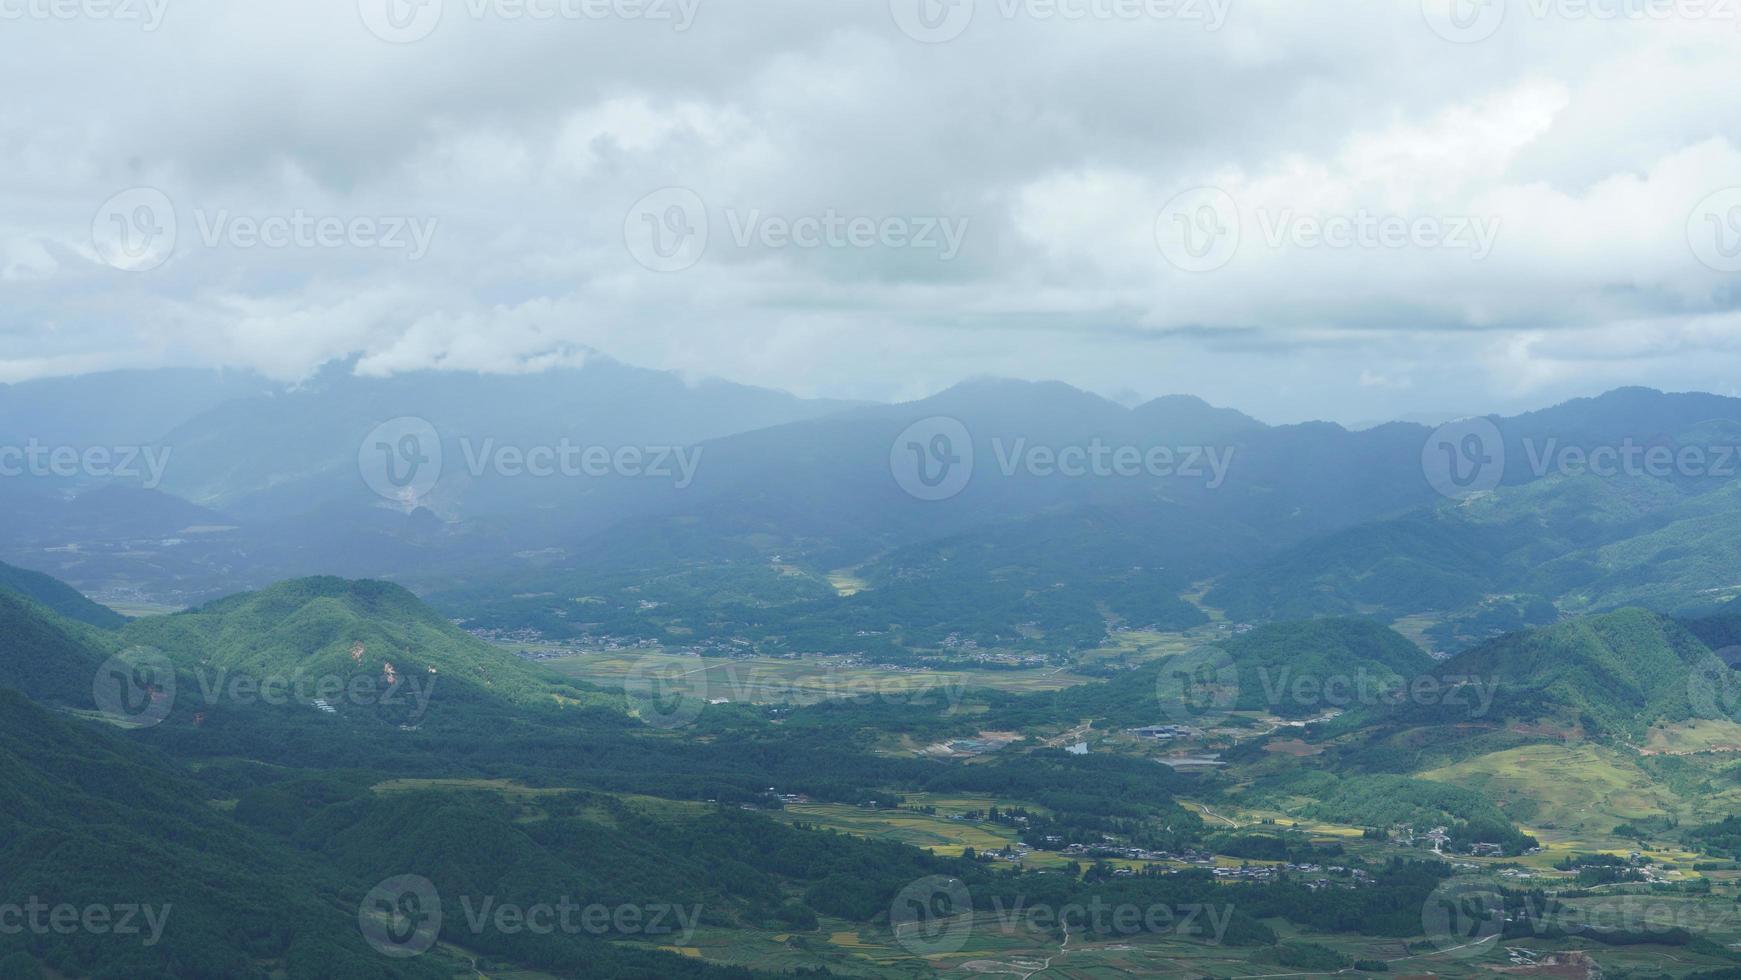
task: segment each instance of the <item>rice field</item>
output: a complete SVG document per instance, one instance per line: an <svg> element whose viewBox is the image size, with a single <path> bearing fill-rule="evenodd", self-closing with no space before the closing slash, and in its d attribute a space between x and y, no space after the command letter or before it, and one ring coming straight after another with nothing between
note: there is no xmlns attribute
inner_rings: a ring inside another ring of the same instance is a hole
<svg viewBox="0 0 1741 980"><path fill-rule="evenodd" d="M1016 693L1053 691L1087 682L1088 678L1055 668L1020 670L895 670L847 663L846 658L733 658L703 657L646 650L625 650L581 653L547 661L546 666L575 679L606 688L621 687L629 678L681 677L691 696L720 702L808 704L835 698L876 697L906 702L923 698L940 705L960 703L972 689L985 689Z"/></svg>

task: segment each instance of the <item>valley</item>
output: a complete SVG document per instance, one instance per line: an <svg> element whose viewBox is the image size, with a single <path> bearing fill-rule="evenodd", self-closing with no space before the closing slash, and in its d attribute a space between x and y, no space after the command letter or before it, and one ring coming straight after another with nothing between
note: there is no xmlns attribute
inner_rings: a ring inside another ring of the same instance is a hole
<svg viewBox="0 0 1741 980"><path fill-rule="evenodd" d="M6 771L64 789L48 808L12 809L10 856L42 874L0 880L14 891L90 870L39 830L100 804L112 756L146 783L144 839L224 841L148 894L202 910L124 962L178 976L209 947L230 951L217 973L276 978L347 970L356 976L899 977L1334 976L1723 978L1741 974L1741 718L1733 650L1741 625L1696 569L1722 566L1721 548L1700 542L1687 562L1653 559L1671 602L1610 606L1593 584L1667 530L1727 513L1728 488L1540 478L1457 502L1432 503L1401 483L1315 511L1304 525L1268 497L1347 496L1348 487L1280 467L1294 434L1170 401L1200 433L1235 434L1258 482L1230 473L1223 497L1019 484L970 518L857 496L857 517L746 500L731 478L568 534L569 557L535 547L504 559L488 549L551 527L510 529L489 513L356 511L393 540L395 579L277 576L302 562L329 563L318 536L292 564L225 565L275 580L215 597L140 591L138 580L197 582L213 552L162 544L113 552L176 568L106 565L100 547L60 551L51 568L107 583L110 607L46 573L0 564L1 711L22 731L67 729L75 754L0 742ZM879 408L816 408L817 453L882 438ZM18 943L0 933L0 962L26 957L52 975L81 976L95 946ZM1153 425L1156 417L1045 388L1050 423L1087 410L1103 426ZM275 882L270 902L231 913L213 910L234 875ZM1312 431L1352 455L1419 434ZM762 452L754 432L707 445L730 473ZM1004 406L1010 388L994 383L942 394L943 404ZM107 534L61 525L49 507L31 535ZM1709 410L1645 398L1661 417ZM261 939L255 914L291 924ZM287 499L230 505L260 516Z"/></svg>

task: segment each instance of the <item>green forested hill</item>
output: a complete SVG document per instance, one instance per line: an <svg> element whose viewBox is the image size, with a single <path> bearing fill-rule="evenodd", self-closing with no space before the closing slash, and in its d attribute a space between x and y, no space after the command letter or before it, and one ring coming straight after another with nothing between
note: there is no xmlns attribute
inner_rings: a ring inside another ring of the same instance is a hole
<svg viewBox="0 0 1741 980"><path fill-rule="evenodd" d="M1358 526L1298 545L1254 568L1225 577L1205 598L1237 619L1260 620L1369 612L1391 618L1421 612L1464 613L1472 620L1481 619L1476 611L1495 593L1533 596L1538 613L1487 623L1470 622L1476 639L1490 624L1506 630L1552 622L1557 614L1547 598L1564 598L1576 606L1605 608L1627 601L1615 582L1598 596L1579 597L1606 573L1587 553L1650 534L1653 527L1672 522L1677 509L1701 506L1682 489L1666 481L1647 478L1605 478L1585 475L1553 477L1459 502L1446 502L1383 521Z"/></svg>
<svg viewBox="0 0 1741 980"><path fill-rule="evenodd" d="M126 617L89 599L72 587L46 574L17 567L0 562L0 591L9 590L33 600L64 617L105 629L118 628L126 623Z"/></svg>
<svg viewBox="0 0 1741 980"><path fill-rule="evenodd" d="M389 675L435 681L444 697L481 693L518 703L549 702L557 678L456 628L399 585L325 577L293 580L260 591L233 596L182 613L133 621L121 634L128 643L159 648L184 669L235 671L259 677L299 678Z"/></svg>
<svg viewBox="0 0 1741 980"><path fill-rule="evenodd" d="M344 877L291 857L205 803L206 792L175 764L98 724L56 717L11 690L0 693L0 852L0 895L20 906L33 897L51 906L149 907L159 926L155 943L144 911L135 914L140 934L80 930L72 934L0 933L0 961L21 952L59 975L108 978L213 977L265 978L273 961L290 977L431 978L447 975L433 964L398 963L369 951L355 928L356 889Z"/></svg>
<svg viewBox="0 0 1741 980"><path fill-rule="evenodd" d="M1374 690L1390 689L1428 670L1434 662L1417 646L1389 628L1369 619L1336 618L1267 625L1219 643L1238 671L1238 695L1233 707L1249 710L1266 710L1286 717L1320 714L1328 705L1321 691L1327 682L1354 691L1363 683Z"/></svg>
<svg viewBox="0 0 1741 980"><path fill-rule="evenodd" d="M1579 725L1590 733L1637 739L1655 721L1676 722L1705 715L1724 697L1721 689L1705 689L1727 682L1727 670L1695 635L1678 621L1640 609L1628 609L1506 636L1447 661L1439 670L1443 675L1487 678L1499 684L1493 711L1495 718L1539 719Z"/></svg>
<svg viewBox="0 0 1741 980"><path fill-rule="evenodd" d="M11 687L36 700L80 708L92 708L94 678L116 642L113 636L57 615L48 608L18 594L0 588L0 688Z"/></svg>

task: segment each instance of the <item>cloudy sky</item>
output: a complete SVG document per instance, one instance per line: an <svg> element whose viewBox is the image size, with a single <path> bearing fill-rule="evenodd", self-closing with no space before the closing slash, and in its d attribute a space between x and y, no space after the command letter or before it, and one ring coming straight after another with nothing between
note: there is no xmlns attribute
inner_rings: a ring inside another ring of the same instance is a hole
<svg viewBox="0 0 1741 980"><path fill-rule="evenodd" d="M1320 416L1344 421L1526 407L1624 384L1741 392L1741 0L691 0L0 0L0 381L158 364L235 364L294 381L329 359L360 353L359 370L536 370L595 348L627 362L823 395L890 399L921 396L973 374L1060 379L1126 399L1189 391L1277 422Z"/></svg>

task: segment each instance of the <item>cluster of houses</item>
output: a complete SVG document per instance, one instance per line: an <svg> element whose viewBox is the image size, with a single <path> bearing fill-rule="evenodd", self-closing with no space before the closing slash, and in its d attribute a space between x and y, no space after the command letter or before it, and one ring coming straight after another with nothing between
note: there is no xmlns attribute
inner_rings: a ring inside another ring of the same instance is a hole
<svg viewBox="0 0 1741 980"><path fill-rule="evenodd" d="M1218 881L1242 881L1264 883L1272 882L1284 875L1293 877L1317 875L1302 882L1308 889L1313 891L1337 887L1359 887L1372 884L1373 878L1366 871L1338 866L1323 867L1309 862L1266 866L1250 865L1215 868L1212 873Z"/></svg>
<svg viewBox="0 0 1741 980"><path fill-rule="evenodd" d="M1147 726L1131 730L1131 734L1144 738L1162 742L1200 737L1202 733L1198 730L1185 725L1173 724Z"/></svg>
<svg viewBox="0 0 1741 980"><path fill-rule="evenodd" d="M1405 824L1397 826L1392 834L1392 840L1403 846L1413 847L1426 845L1430 846L1435 854L1444 856L1451 842L1447 827L1442 826L1434 827L1424 833L1417 836L1412 825ZM1505 857L1503 844L1491 842L1472 842L1469 847L1468 854L1478 857Z"/></svg>
<svg viewBox="0 0 1741 980"><path fill-rule="evenodd" d="M1094 858L1120 858L1130 860L1155 861L1180 861L1199 864L1213 864L1213 855L1189 850L1177 856L1165 851L1156 851L1135 847L1102 844L1090 845L1075 843L1062 848L1061 854ZM1047 837L1048 843L1059 843L1063 838Z"/></svg>

